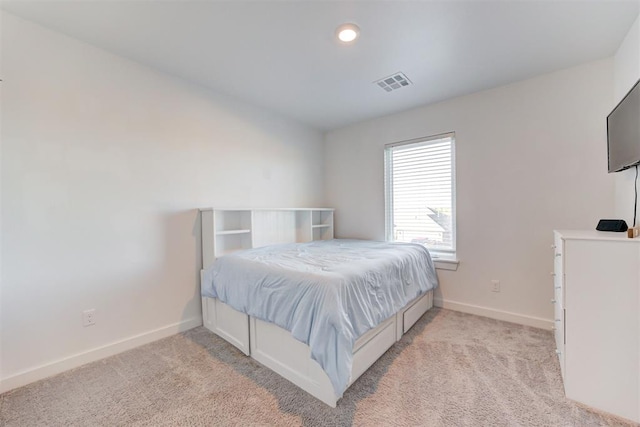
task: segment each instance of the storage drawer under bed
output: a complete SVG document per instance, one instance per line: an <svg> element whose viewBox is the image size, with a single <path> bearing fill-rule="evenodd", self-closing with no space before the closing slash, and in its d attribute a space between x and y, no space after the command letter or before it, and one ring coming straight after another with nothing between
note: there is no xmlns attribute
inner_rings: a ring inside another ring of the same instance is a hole
<svg viewBox="0 0 640 427"><path fill-rule="evenodd" d="M412 305L404 311L402 318L403 329L402 332L405 333L419 320L426 311L432 307L432 292L428 292L427 294L420 298Z"/></svg>

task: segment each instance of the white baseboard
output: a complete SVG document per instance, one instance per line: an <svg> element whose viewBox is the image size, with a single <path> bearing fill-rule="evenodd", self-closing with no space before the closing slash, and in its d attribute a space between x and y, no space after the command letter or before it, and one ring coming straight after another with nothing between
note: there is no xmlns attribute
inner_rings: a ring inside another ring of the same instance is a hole
<svg viewBox="0 0 640 427"><path fill-rule="evenodd" d="M435 306L456 311L472 314L505 321L533 327L550 330L553 326L553 321L549 319L546 319L530 316L473 305L446 300L435 297L434 302Z"/></svg>
<svg viewBox="0 0 640 427"><path fill-rule="evenodd" d="M195 317L131 337L58 360L18 373L0 380L0 393L2 393L63 372L137 347L193 328L202 325L202 317Z"/></svg>
<svg viewBox="0 0 640 427"><path fill-rule="evenodd" d="M195 317L144 333L74 355L27 370L0 380L0 394L28 384L63 372L134 348L193 328L202 325L202 317ZM553 321L535 317L452 301L434 297L434 305L443 308L539 328L550 330L553 325Z"/></svg>

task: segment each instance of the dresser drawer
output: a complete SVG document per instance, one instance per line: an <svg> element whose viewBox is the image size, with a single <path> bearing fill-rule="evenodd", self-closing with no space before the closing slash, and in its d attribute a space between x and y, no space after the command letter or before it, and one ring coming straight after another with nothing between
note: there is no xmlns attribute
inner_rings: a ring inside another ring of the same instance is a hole
<svg viewBox="0 0 640 427"><path fill-rule="evenodd" d="M564 380L565 364L565 306L564 265L564 241L558 233L554 233L554 244L552 245L554 261L554 270L552 274L553 278L553 287L554 321L554 338L562 376Z"/></svg>
<svg viewBox="0 0 640 427"><path fill-rule="evenodd" d="M554 272L556 275L556 277L561 277L563 273L563 246L562 242L553 245L554 267Z"/></svg>
<svg viewBox="0 0 640 427"><path fill-rule="evenodd" d="M554 315L554 335L556 347L556 352L558 356L562 375L564 379L564 370L565 348L565 311L559 304L555 304Z"/></svg>
<svg viewBox="0 0 640 427"><path fill-rule="evenodd" d="M553 301L555 305L564 308L564 295L563 297L564 292L563 277L556 274L554 277L553 284L554 289L553 296Z"/></svg>
<svg viewBox="0 0 640 427"><path fill-rule="evenodd" d="M564 310L556 304L554 311L554 333L557 350L564 350L564 329L565 331L564 324Z"/></svg>

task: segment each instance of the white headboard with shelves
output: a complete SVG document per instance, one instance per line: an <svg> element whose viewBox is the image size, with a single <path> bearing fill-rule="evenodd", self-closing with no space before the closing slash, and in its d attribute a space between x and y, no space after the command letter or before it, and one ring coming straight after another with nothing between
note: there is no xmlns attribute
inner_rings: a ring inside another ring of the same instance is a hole
<svg viewBox="0 0 640 427"><path fill-rule="evenodd" d="M272 244L304 242L333 239L334 235L333 218L335 209L329 208L296 208L288 209L284 208L270 209L227 209L208 208L201 209L203 269L211 265L217 257L242 249L248 249Z"/></svg>

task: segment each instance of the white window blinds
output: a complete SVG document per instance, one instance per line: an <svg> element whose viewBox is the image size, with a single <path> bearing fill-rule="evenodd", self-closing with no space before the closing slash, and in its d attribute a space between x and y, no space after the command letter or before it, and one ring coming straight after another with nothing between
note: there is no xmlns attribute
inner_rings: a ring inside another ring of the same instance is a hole
<svg viewBox="0 0 640 427"><path fill-rule="evenodd" d="M422 243L433 251L455 253L455 226L454 133L388 145L385 149L385 166L386 226L387 240L393 241Z"/></svg>

